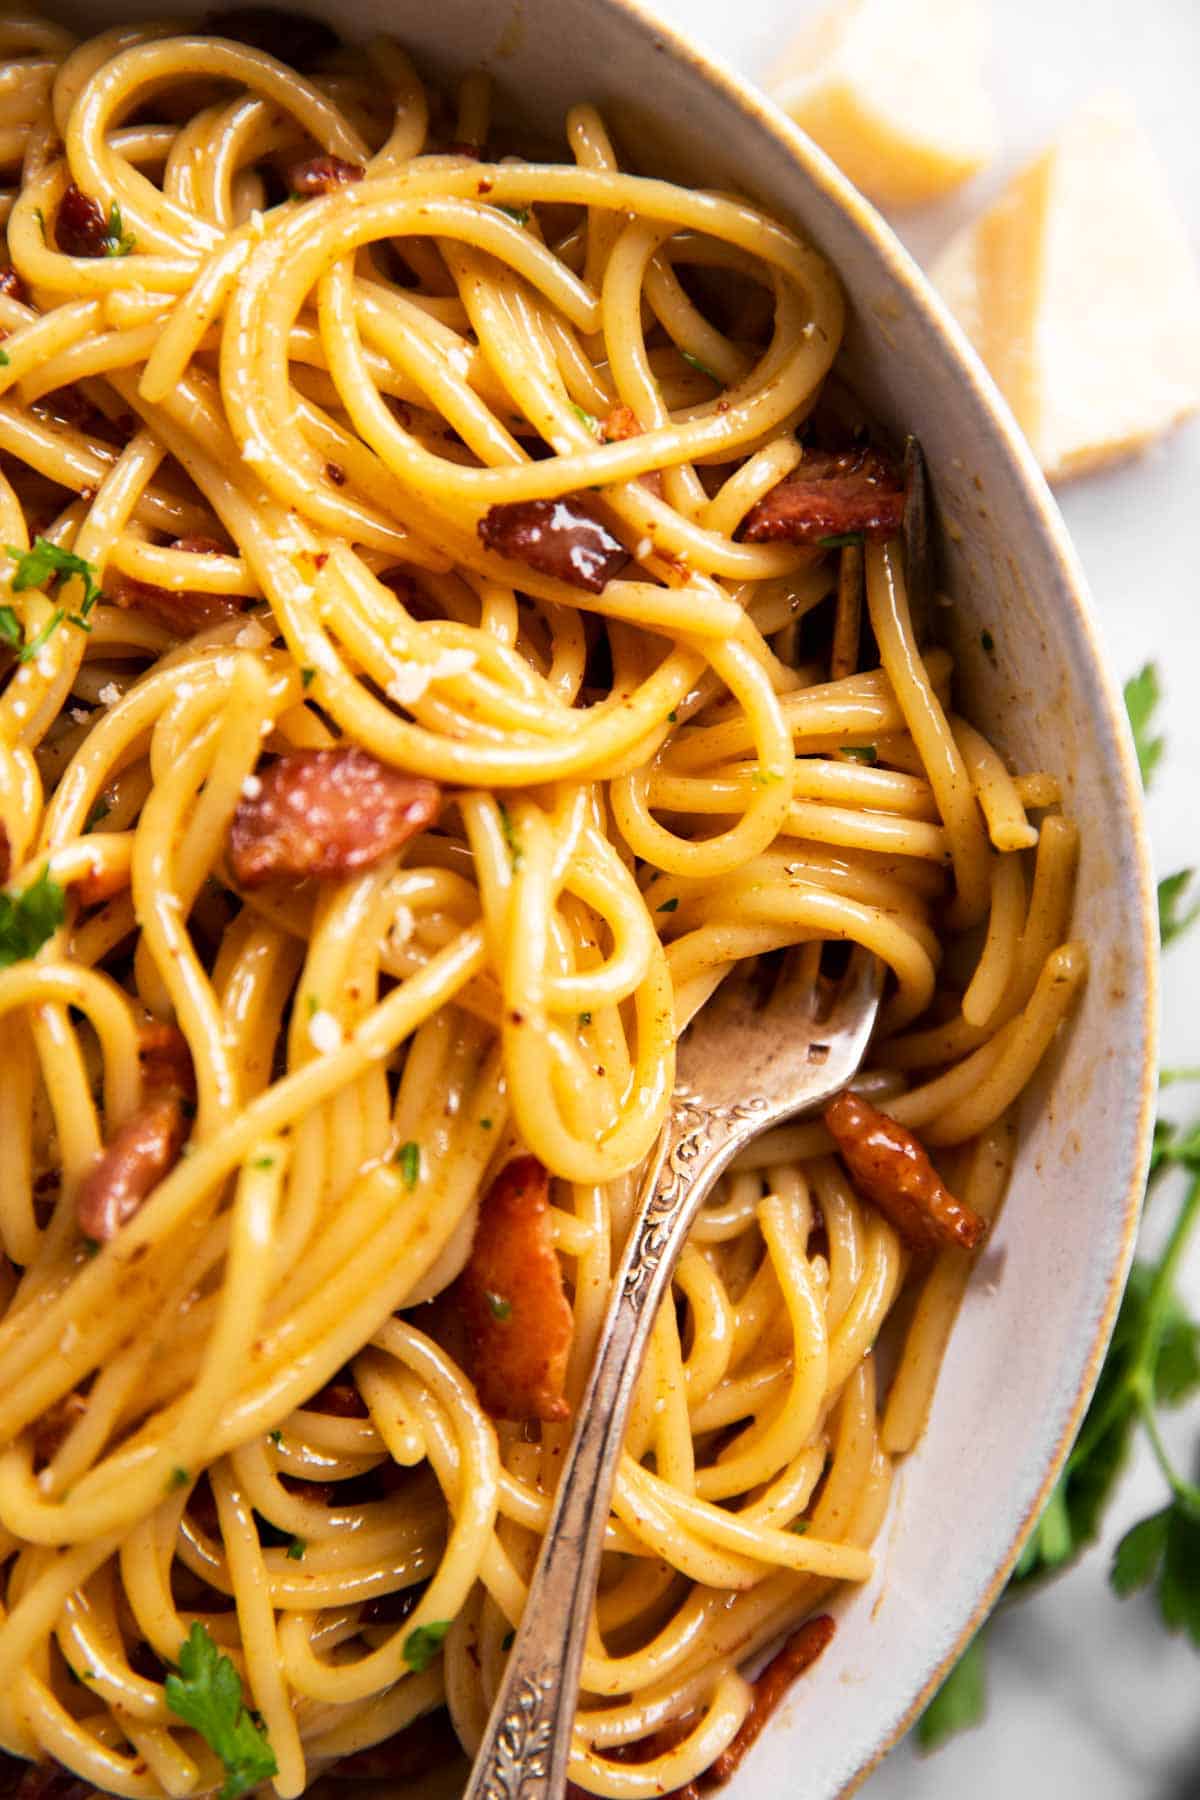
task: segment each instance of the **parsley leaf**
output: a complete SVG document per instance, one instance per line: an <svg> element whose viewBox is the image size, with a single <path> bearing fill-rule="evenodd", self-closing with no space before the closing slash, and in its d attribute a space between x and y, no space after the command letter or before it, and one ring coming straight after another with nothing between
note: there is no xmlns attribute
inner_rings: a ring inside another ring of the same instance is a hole
<svg viewBox="0 0 1200 1800"><path fill-rule="evenodd" d="M218 1650L203 1623L195 1621L179 1653L179 1672L167 1675L164 1694L170 1711L197 1730L225 1766L226 1779L219 1792L219 1800L235 1800L278 1773L277 1762L264 1730L257 1724L244 1704L240 1679L231 1660Z"/></svg>
<svg viewBox="0 0 1200 1800"><path fill-rule="evenodd" d="M395 1160L400 1167L403 1178L408 1189L415 1189L421 1173L421 1154L419 1145L411 1140L404 1143L396 1154Z"/></svg>
<svg viewBox="0 0 1200 1800"><path fill-rule="evenodd" d="M496 1293L488 1291L486 1295L486 1299L491 1316L498 1321L504 1321L510 1317L512 1310L511 1301Z"/></svg>
<svg viewBox="0 0 1200 1800"><path fill-rule="evenodd" d="M286 1554L290 1560L303 1560L306 1550L306 1541L295 1536L288 1544Z"/></svg>
<svg viewBox="0 0 1200 1800"><path fill-rule="evenodd" d="M451 1621L434 1621L416 1628L408 1634L403 1646L404 1661L416 1672L421 1673L429 1667L441 1646L449 1630Z"/></svg>
<svg viewBox="0 0 1200 1800"><path fill-rule="evenodd" d="M18 647L23 642L23 633L21 625L14 610L6 604L0 607L0 642L12 648Z"/></svg>
<svg viewBox="0 0 1200 1800"><path fill-rule="evenodd" d="M1144 786L1149 786L1164 749L1164 737L1151 735L1152 726L1161 698L1161 688L1156 664L1149 663L1124 684L1124 700L1132 731L1139 768Z"/></svg>
<svg viewBox="0 0 1200 1800"><path fill-rule="evenodd" d="M1110 1582L1115 1592L1122 1598L1149 1583L1157 1573L1165 1550L1168 1524L1172 1508L1168 1507L1140 1521L1125 1533L1117 1545L1110 1574Z"/></svg>
<svg viewBox="0 0 1200 1800"><path fill-rule="evenodd" d="M723 385L715 372L699 358L692 353L680 347L679 354L687 364L719 385Z"/></svg>
<svg viewBox="0 0 1200 1800"><path fill-rule="evenodd" d="M1200 901L1194 901L1184 912L1182 904L1195 875L1195 869L1185 868L1165 877L1158 883L1157 894L1160 939L1163 949L1190 928L1200 914Z"/></svg>
<svg viewBox="0 0 1200 1800"><path fill-rule="evenodd" d="M35 881L18 894L0 892L0 969L33 956L64 922L66 909L65 889L50 878L48 864Z"/></svg>
<svg viewBox="0 0 1200 1800"><path fill-rule="evenodd" d="M520 840L508 810L503 801L498 803L501 820L501 826L510 857L511 865L514 873L521 868L523 856Z"/></svg>
<svg viewBox="0 0 1200 1800"><path fill-rule="evenodd" d="M984 1637L982 1629L972 1641L923 1712L916 1728L919 1743L925 1751L933 1751L953 1734L982 1722L986 1709L986 1666Z"/></svg>
<svg viewBox="0 0 1200 1800"><path fill-rule="evenodd" d="M35 659L66 616L63 608L57 608L42 629L22 647L18 655L18 662L25 664Z"/></svg>
<svg viewBox="0 0 1200 1800"><path fill-rule="evenodd" d="M851 533L820 536L816 541L819 546L827 548L837 548L862 546L864 542L864 537L862 533Z"/></svg>
<svg viewBox="0 0 1200 1800"><path fill-rule="evenodd" d="M86 618L103 595L95 577L95 568L91 563L39 535L30 550L24 552L13 546L6 546L7 554L18 564L10 583L14 592L45 588L50 579L77 576L84 582L84 598L81 608L81 616Z"/></svg>
<svg viewBox="0 0 1200 1800"><path fill-rule="evenodd" d="M680 902L677 896L667 899L656 908L659 913L667 913L676 911Z"/></svg>
<svg viewBox="0 0 1200 1800"><path fill-rule="evenodd" d="M10 366L10 359L6 351L0 348L0 367L5 367Z"/></svg>
<svg viewBox="0 0 1200 1800"><path fill-rule="evenodd" d="M575 402L570 402L571 409L594 436L599 435L600 423L596 417Z"/></svg>
<svg viewBox="0 0 1200 1800"><path fill-rule="evenodd" d="M868 765L875 765L878 761L878 750L873 744L864 746L852 747L845 747L842 752L844 756Z"/></svg>
<svg viewBox="0 0 1200 1800"><path fill-rule="evenodd" d="M103 245L105 257L122 257L127 255L135 248L136 240L134 234L125 231L120 207L115 200L111 203Z"/></svg>
<svg viewBox="0 0 1200 1800"><path fill-rule="evenodd" d="M496 203L498 209L519 225L523 227L527 224L531 215L529 206L515 207Z"/></svg>

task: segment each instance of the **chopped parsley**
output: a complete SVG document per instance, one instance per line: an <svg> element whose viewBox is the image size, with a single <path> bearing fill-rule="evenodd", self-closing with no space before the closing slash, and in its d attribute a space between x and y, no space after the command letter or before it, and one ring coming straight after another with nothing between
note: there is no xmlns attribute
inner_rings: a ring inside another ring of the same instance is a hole
<svg viewBox="0 0 1200 1800"><path fill-rule="evenodd" d="M23 640L23 631L19 620L15 612L10 606L0 604L0 642L12 648L20 646Z"/></svg>
<svg viewBox="0 0 1200 1800"><path fill-rule="evenodd" d="M571 402L571 409L592 434L599 435L600 423L597 418L575 402Z"/></svg>
<svg viewBox="0 0 1200 1800"><path fill-rule="evenodd" d="M110 814L112 808L103 795L97 801L84 825L84 835L88 834Z"/></svg>
<svg viewBox="0 0 1200 1800"><path fill-rule="evenodd" d="M502 801L498 803L503 834L509 851L512 869L515 873L521 868L523 853L519 838L506 805Z"/></svg>
<svg viewBox="0 0 1200 1800"><path fill-rule="evenodd" d="M223 1764L227 1775L217 1800L236 1800L278 1773L277 1761L265 1732L244 1704L241 1681L231 1659L220 1652L203 1623L195 1620L180 1651L178 1672L167 1675L164 1692L168 1708L179 1718L196 1729Z"/></svg>
<svg viewBox="0 0 1200 1800"><path fill-rule="evenodd" d="M64 609L57 608L42 629L30 640L24 644L18 655L18 661L24 665L35 659L66 616Z"/></svg>
<svg viewBox="0 0 1200 1800"><path fill-rule="evenodd" d="M589 1026L592 1022L593 1015L591 1010L580 1012L578 1019L579 1025L583 1027Z"/></svg>
<svg viewBox="0 0 1200 1800"><path fill-rule="evenodd" d="M394 1159L399 1166L406 1186L411 1190L415 1188L421 1173L421 1154L419 1144L411 1140L401 1146Z"/></svg>
<svg viewBox="0 0 1200 1800"><path fill-rule="evenodd" d="M39 535L30 550L24 551L11 545L6 546L7 553L17 564L11 583L14 592L45 588L52 579L80 578L84 585L84 597L80 612L85 619L103 595L98 583L94 566L85 559Z"/></svg>
<svg viewBox="0 0 1200 1800"><path fill-rule="evenodd" d="M273 1156L268 1155L264 1155L257 1158L252 1162L251 1166L254 1170L261 1171L271 1170L275 1165L275 1160Z"/></svg>
<svg viewBox="0 0 1200 1800"><path fill-rule="evenodd" d="M190 1478L187 1470L181 1467L176 1467L172 1471L168 1484L169 1491L177 1490L188 1485Z"/></svg>
<svg viewBox="0 0 1200 1800"><path fill-rule="evenodd" d="M486 1295L488 1307L492 1317L497 1320L502 1321L506 1320L511 1316L512 1308L511 1301L496 1293L489 1291Z"/></svg>
<svg viewBox="0 0 1200 1800"><path fill-rule="evenodd" d="M493 1127L493 1122L491 1118L483 1118L479 1121L480 1127L484 1130L491 1130Z"/></svg>
<svg viewBox="0 0 1200 1800"><path fill-rule="evenodd" d="M301 668L300 673L302 687L306 690L311 686L316 674L316 669L312 667L307 666Z"/></svg>
<svg viewBox="0 0 1200 1800"><path fill-rule="evenodd" d="M517 224L523 227L527 224L531 215L530 207L516 207L505 205L501 203L496 203L497 209L504 213Z"/></svg>
<svg viewBox="0 0 1200 1800"><path fill-rule="evenodd" d="M687 350L680 347L678 352L686 363L719 385L723 385L715 372L699 358Z"/></svg>
<svg viewBox="0 0 1200 1800"><path fill-rule="evenodd" d="M661 913L669 913L673 912L678 908L679 902L678 897L672 897L659 905L657 911Z"/></svg>
<svg viewBox="0 0 1200 1800"><path fill-rule="evenodd" d="M277 1447L282 1444L283 1436L282 1429L276 1428L268 1433L270 1441Z"/></svg>
<svg viewBox="0 0 1200 1800"><path fill-rule="evenodd" d="M0 348L0 366L10 366L10 359L6 351Z"/></svg>
<svg viewBox="0 0 1200 1800"><path fill-rule="evenodd" d="M403 1646L403 1657L408 1666L418 1673L424 1672L430 1665L441 1647L450 1627L451 1620L434 1622L416 1628L408 1634Z"/></svg>
<svg viewBox="0 0 1200 1800"><path fill-rule="evenodd" d="M50 878L48 864L33 883L17 894L0 892L0 969L31 957L53 936L65 919L66 897L64 888Z"/></svg>
<svg viewBox="0 0 1200 1800"><path fill-rule="evenodd" d="M104 254L109 257L122 257L127 255L135 248L136 240L134 234L124 230L120 205L114 200L111 204L103 244Z"/></svg>
<svg viewBox="0 0 1200 1800"><path fill-rule="evenodd" d="M864 540L863 533L851 533L820 536L816 541L819 546L829 548L862 547Z"/></svg>
<svg viewBox="0 0 1200 1800"><path fill-rule="evenodd" d="M856 747L846 747L843 751L844 756L869 765L877 764L878 758L878 752L874 744Z"/></svg>
<svg viewBox="0 0 1200 1800"><path fill-rule="evenodd" d="M791 1523L789 1530L795 1535L802 1536L806 1534L810 1527L811 1521L804 1518L798 1518Z"/></svg>
<svg viewBox="0 0 1200 1800"><path fill-rule="evenodd" d="M667 716L667 721L670 723L676 723L678 718L677 710L672 709Z"/></svg>
<svg viewBox="0 0 1200 1800"><path fill-rule="evenodd" d="M298 1561L303 1559L306 1551L306 1541L295 1536L288 1544L286 1554L288 1559Z"/></svg>

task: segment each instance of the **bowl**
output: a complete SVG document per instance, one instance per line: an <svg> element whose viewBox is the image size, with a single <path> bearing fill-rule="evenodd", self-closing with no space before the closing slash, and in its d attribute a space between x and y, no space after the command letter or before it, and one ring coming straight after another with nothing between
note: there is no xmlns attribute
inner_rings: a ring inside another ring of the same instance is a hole
<svg viewBox="0 0 1200 1800"><path fill-rule="evenodd" d="M1156 914L1136 762L1116 683L1106 666L1084 579L1051 496L1012 418L977 358L895 237L829 161L759 93L630 0L439 0L437 6L381 6L377 0L308 1L348 36L392 31L435 76L480 63L492 72L504 101L537 129L558 136L567 105L586 97L601 105L627 158L642 172L741 190L808 234L838 268L852 303L846 353L854 384L883 426L919 436L931 471L946 592L944 635L955 653L966 710L1003 750L1056 773L1083 836L1074 933L1089 942L1093 968L1081 1007L1024 1101L1017 1165L1001 1222L972 1282L952 1339L925 1439L900 1470L872 1582L841 1603L838 1635L725 1790L729 1800L794 1791L802 1767L804 1800L849 1793L910 1723L995 1599L1062 1466L1100 1367L1131 1255L1147 1163L1154 1096ZM105 0L74 15L82 30L150 9ZM208 9L178 4L176 16Z"/></svg>

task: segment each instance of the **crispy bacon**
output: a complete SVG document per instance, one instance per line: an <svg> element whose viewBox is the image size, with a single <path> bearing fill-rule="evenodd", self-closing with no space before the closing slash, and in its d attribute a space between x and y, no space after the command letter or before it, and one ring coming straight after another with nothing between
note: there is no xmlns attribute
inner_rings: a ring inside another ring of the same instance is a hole
<svg viewBox="0 0 1200 1800"><path fill-rule="evenodd" d="M467 1329L470 1367L483 1408L496 1419L559 1421L570 1413L563 1393L573 1316L565 1295L549 1217L549 1173L535 1157L523 1155L506 1164L483 1198L471 1256L453 1291Z"/></svg>
<svg viewBox="0 0 1200 1800"><path fill-rule="evenodd" d="M71 882L71 889L82 907L87 908L103 903L129 886L129 867L99 862L90 867L86 873Z"/></svg>
<svg viewBox="0 0 1200 1800"><path fill-rule="evenodd" d="M878 450L863 447L844 453L806 452L799 467L767 493L747 514L741 535L746 542L786 541L799 544L815 544L825 537L856 533L875 539L888 538L901 530L905 493L900 472L894 462Z"/></svg>
<svg viewBox="0 0 1200 1800"><path fill-rule="evenodd" d="M355 1384L350 1379L334 1379L304 1404L307 1409L334 1417L364 1419L369 1418L369 1410Z"/></svg>
<svg viewBox="0 0 1200 1800"><path fill-rule="evenodd" d="M139 1029L138 1053L145 1097L173 1092L186 1100L194 1099L196 1092L195 1070L189 1044L177 1025L151 1019Z"/></svg>
<svg viewBox="0 0 1200 1800"><path fill-rule="evenodd" d="M730 1779L776 1709L792 1683L812 1665L829 1645L835 1634L835 1623L829 1615L820 1615L806 1622L764 1668L754 1683L754 1697L750 1710L734 1738L698 1781L702 1789L718 1788Z"/></svg>
<svg viewBox="0 0 1200 1800"><path fill-rule="evenodd" d="M83 1394L73 1391L65 1395L40 1416L33 1428L33 1442L35 1461L41 1467L52 1461L73 1427L87 1412L88 1402Z"/></svg>
<svg viewBox="0 0 1200 1800"><path fill-rule="evenodd" d="M440 1708L417 1719L397 1733L379 1743L341 1759L330 1771L332 1781L369 1781L385 1785L385 1791L394 1792L418 1782L461 1756L461 1750L446 1709Z"/></svg>
<svg viewBox="0 0 1200 1800"><path fill-rule="evenodd" d="M55 239L58 249L69 256L95 258L104 257L109 240L106 216L99 202L72 183L65 190L55 217Z"/></svg>
<svg viewBox="0 0 1200 1800"><path fill-rule="evenodd" d="M229 833L230 866L238 883L249 888L275 878L338 877L372 866L438 819L442 793L435 783L405 774L352 745L328 749L292 751L261 767L256 792L240 799Z"/></svg>
<svg viewBox="0 0 1200 1800"><path fill-rule="evenodd" d="M31 303L29 291L22 277L10 266L0 271L0 294L27 305Z"/></svg>
<svg viewBox="0 0 1200 1800"><path fill-rule="evenodd" d="M105 1796L89 1782L54 1762L28 1763L0 1753L0 1793L10 1800L105 1800Z"/></svg>
<svg viewBox="0 0 1200 1800"><path fill-rule="evenodd" d="M331 193L341 186L359 182L365 177L364 166L327 153L289 166L286 177L289 191L295 196L308 198Z"/></svg>
<svg viewBox="0 0 1200 1800"><path fill-rule="evenodd" d="M986 1222L949 1192L914 1133L855 1093L845 1090L824 1109L824 1121L835 1140L856 1188L885 1215L912 1248L933 1249L956 1246L973 1251L986 1233Z"/></svg>
<svg viewBox="0 0 1200 1800"><path fill-rule="evenodd" d="M478 522L478 533L485 547L510 560L522 561L537 571L597 595L629 560L629 552L575 494L553 499L539 499L494 505Z"/></svg>
<svg viewBox="0 0 1200 1800"><path fill-rule="evenodd" d="M150 1192L166 1176L180 1156L188 1129L179 1095L166 1092L150 1100L114 1134L81 1184L77 1199L77 1215L82 1234L96 1242L108 1242L134 1216Z"/></svg>
<svg viewBox="0 0 1200 1800"><path fill-rule="evenodd" d="M324 21L306 14L278 8L254 6L207 14L201 26L203 32L235 41L264 52L294 68L305 71L339 47L339 37Z"/></svg>
<svg viewBox="0 0 1200 1800"><path fill-rule="evenodd" d="M612 408L601 424L599 436L601 442L608 443L627 440L642 434L642 426L635 412L628 405L619 404Z"/></svg>
<svg viewBox="0 0 1200 1800"><path fill-rule="evenodd" d="M119 607L137 609L178 637L189 636L234 617L246 609L251 602L243 595L214 593L201 590L173 590L149 583L114 570L105 575L105 595ZM200 536L186 536L173 540L170 549L191 554L228 554L227 546L214 539Z"/></svg>

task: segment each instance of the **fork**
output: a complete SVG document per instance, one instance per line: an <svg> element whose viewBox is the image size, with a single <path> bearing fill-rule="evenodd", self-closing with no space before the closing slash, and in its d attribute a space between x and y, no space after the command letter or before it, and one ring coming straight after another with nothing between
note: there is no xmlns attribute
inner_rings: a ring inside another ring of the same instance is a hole
<svg viewBox="0 0 1200 1800"><path fill-rule="evenodd" d="M720 1174L752 1139L767 1129L834 1096L858 1071L874 1028L882 985L882 966L874 955L856 948L838 984L820 975L818 946L806 945L787 954L766 1004L758 1004L762 970L756 962L736 966L681 1039L672 1107L646 1180L622 1258L524 1612L463 1800L559 1800L565 1787L581 1666L618 1456L647 1339L691 1224Z"/></svg>

